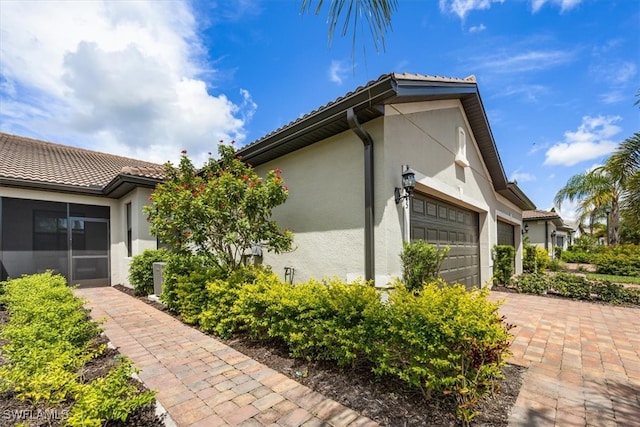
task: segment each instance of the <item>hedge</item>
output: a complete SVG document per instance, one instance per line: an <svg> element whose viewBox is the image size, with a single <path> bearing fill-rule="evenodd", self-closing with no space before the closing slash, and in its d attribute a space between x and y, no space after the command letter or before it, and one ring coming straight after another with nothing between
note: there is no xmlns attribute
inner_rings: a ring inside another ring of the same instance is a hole
<svg viewBox="0 0 640 427"><path fill-rule="evenodd" d="M457 397L459 417L468 422L476 413L473 408L478 399L491 392L494 380L501 378L501 369L509 353L510 334L498 311L498 305L488 300L488 290L467 290L461 285L448 286L442 281L426 283L421 291L409 290L399 280L390 292L386 303L382 303L381 292L366 282L347 283L338 279L311 281L295 285L283 282L268 270L247 268L226 279L196 272L177 280L174 289L176 305L184 319L211 333L227 338L237 334L246 334L260 340L277 340L286 345L292 357L330 361L344 367L369 365L377 376L392 375L419 389L427 399L432 393L451 394ZM191 292L194 303L189 303Z"/></svg>
<svg viewBox="0 0 640 427"><path fill-rule="evenodd" d="M599 301L613 304L640 305L640 288L627 287L606 281L594 280L590 280L578 275L563 273L552 274L524 273L515 278L512 285L517 291L522 293L545 294L554 294L578 300L591 301Z"/></svg>
<svg viewBox="0 0 640 427"><path fill-rule="evenodd" d="M73 402L66 424L72 426L103 426L109 421L125 421L133 411L154 401L154 392L148 391L140 393L130 378L134 370L127 358L121 357L107 375L85 383L81 374L83 365L100 356L106 346L97 346L94 342L101 331L98 324L89 320L83 301L74 296L63 277L48 272L11 280L0 284L4 291L0 298L0 302L9 313L9 321L0 332L0 337L7 341L0 350L6 362L0 369L0 392L14 392L17 399L52 406L65 401Z"/></svg>

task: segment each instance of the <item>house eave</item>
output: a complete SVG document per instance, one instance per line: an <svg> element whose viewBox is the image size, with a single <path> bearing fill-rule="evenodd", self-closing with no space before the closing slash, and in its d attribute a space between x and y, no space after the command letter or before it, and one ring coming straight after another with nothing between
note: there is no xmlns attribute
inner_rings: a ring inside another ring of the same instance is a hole
<svg viewBox="0 0 640 427"><path fill-rule="evenodd" d="M237 152L244 161L254 166L262 164L312 144L349 130L346 111L352 109L356 113L358 121L362 124L383 116L385 105L389 104L454 99L460 100L478 144L496 191L508 190L508 184L475 80L434 80L406 77L396 74L382 75L378 80L360 88L255 141ZM518 199L517 196L510 195L509 199Z"/></svg>
<svg viewBox="0 0 640 427"><path fill-rule="evenodd" d="M84 195L99 197L107 197L117 199L138 187L153 188L162 180L146 177L140 177L123 174L119 174L108 184L104 187L96 186L85 187L68 184L48 182L44 181L36 181L4 177L0 177L0 186L5 186L11 188L15 188L33 190L50 191L62 193Z"/></svg>
<svg viewBox="0 0 640 427"><path fill-rule="evenodd" d="M502 195L517 206L523 210L532 210L537 209L535 205L517 185L517 184L513 182L509 182L507 185L507 189L503 190L498 190L498 193Z"/></svg>
<svg viewBox="0 0 640 427"><path fill-rule="evenodd" d="M102 190L105 196L116 199L118 199L125 195L134 189L139 187L148 188L154 188L161 180L155 178L136 176L125 174L119 174L110 182Z"/></svg>
<svg viewBox="0 0 640 427"><path fill-rule="evenodd" d="M66 193L95 196L99 197L103 196L102 187L96 186L87 187L70 185L70 184L57 183L42 181L34 181L15 178L4 177L0 177L0 186L33 190L41 190Z"/></svg>

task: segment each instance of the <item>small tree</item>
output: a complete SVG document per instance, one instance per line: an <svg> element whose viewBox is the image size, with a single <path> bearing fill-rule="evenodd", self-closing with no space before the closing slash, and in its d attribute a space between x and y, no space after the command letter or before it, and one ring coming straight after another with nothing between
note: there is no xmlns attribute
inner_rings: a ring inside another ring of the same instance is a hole
<svg viewBox="0 0 640 427"><path fill-rule="evenodd" d="M259 177L250 165L245 163L236 155L233 147L221 143L218 148L220 159L210 158L201 170L197 170L183 150L179 165L175 168L170 162L165 165L166 181L159 184L150 197L152 203L143 210L148 216L151 232L170 246L172 252L184 255L194 254L202 256L224 272L230 273L240 265L243 255L255 245L261 245L264 250L279 253L291 249L292 233L287 230L281 230L271 218L273 209L287 200L288 191L278 169L269 171L264 179Z"/></svg>
<svg viewBox="0 0 640 427"><path fill-rule="evenodd" d="M438 249L434 246L422 240L414 242L405 242L403 245L403 251L400 256L402 262L403 272L403 281L408 289L415 292L421 290L425 282L432 282L438 278L441 265L448 253L450 248L448 246L442 249Z"/></svg>

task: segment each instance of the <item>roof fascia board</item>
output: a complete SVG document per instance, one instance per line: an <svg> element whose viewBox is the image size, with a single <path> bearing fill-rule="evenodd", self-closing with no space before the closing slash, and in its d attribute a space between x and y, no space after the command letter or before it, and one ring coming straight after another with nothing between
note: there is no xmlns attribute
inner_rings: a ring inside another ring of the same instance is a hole
<svg viewBox="0 0 640 427"><path fill-rule="evenodd" d="M0 177L0 184L4 185L8 187L45 190L67 193L82 194L86 195L101 196L103 195L102 188L95 187L97 188L75 186L66 184L53 183L41 181L33 181L4 177Z"/></svg>
<svg viewBox="0 0 640 427"><path fill-rule="evenodd" d="M119 174L102 189L103 194L109 197L118 198L130 191L136 187L154 188L162 180L154 178L136 176L124 174Z"/></svg>
<svg viewBox="0 0 640 427"><path fill-rule="evenodd" d="M396 94L396 85L391 76L387 76L368 87L363 88L346 96L336 102L309 114L308 117L304 117L299 121L275 131L252 144L242 149L238 152L242 157L244 161L250 161L254 157L284 144L300 135L322 126L327 123L342 119L346 121L346 110L352 108L356 111L364 107L374 107L382 116L383 112L376 107L386 99Z"/></svg>

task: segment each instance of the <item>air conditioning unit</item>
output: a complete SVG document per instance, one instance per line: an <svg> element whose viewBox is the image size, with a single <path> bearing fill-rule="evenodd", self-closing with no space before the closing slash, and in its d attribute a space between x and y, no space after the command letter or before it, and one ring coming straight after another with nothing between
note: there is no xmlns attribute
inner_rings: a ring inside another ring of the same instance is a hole
<svg viewBox="0 0 640 427"><path fill-rule="evenodd" d="M166 265L166 262L153 262L153 275L154 293L156 296L160 296L162 292L162 286L164 281L163 276L163 270Z"/></svg>

